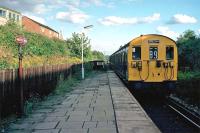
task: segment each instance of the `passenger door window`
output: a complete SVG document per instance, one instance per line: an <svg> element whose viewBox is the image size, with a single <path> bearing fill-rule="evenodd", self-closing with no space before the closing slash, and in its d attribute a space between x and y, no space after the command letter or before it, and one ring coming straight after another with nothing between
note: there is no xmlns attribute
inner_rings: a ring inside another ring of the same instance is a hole
<svg viewBox="0 0 200 133"><path fill-rule="evenodd" d="M166 49L166 59L169 60L173 60L174 58L174 47L170 46L167 46Z"/></svg>
<svg viewBox="0 0 200 133"><path fill-rule="evenodd" d="M156 47L150 47L149 54L149 58L152 59L158 59L158 48Z"/></svg>
<svg viewBox="0 0 200 133"><path fill-rule="evenodd" d="M141 58L141 47L137 46L138 47L133 47L132 50L132 59L135 60L140 60Z"/></svg>

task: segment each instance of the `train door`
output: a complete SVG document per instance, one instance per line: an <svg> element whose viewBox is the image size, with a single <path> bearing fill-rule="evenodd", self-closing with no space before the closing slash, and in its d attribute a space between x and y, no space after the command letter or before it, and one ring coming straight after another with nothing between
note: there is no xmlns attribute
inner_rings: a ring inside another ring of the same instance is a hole
<svg viewBox="0 0 200 133"><path fill-rule="evenodd" d="M124 48L123 55L123 74L126 79L126 77L127 66L126 63L126 53Z"/></svg>
<svg viewBox="0 0 200 133"><path fill-rule="evenodd" d="M129 74L133 80L138 80L139 78L140 73L141 75L142 67L141 54L142 50L141 52L141 47L140 45L136 46L138 45L132 47L132 53L131 66L130 73L132 74Z"/></svg>
<svg viewBox="0 0 200 133"><path fill-rule="evenodd" d="M158 46L151 46L150 44L149 51L149 61L147 73L148 73L148 80L151 81L158 81L161 74L161 61L159 61L159 56L158 52L159 54Z"/></svg>
<svg viewBox="0 0 200 133"><path fill-rule="evenodd" d="M165 64L166 64L164 68L165 72L164 70L164 76L165 80L172 80L174 77L174 68L175 70L174 65L174 47L169 45L167 46L166 47L166 60Z"/></svg>

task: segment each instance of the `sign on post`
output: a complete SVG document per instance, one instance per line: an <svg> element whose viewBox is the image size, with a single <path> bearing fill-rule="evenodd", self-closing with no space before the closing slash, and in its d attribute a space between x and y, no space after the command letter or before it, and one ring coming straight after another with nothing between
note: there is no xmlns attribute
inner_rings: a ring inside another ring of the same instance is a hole
<svg viewBox="0 0 200 133"><path fill-rule="evenodd" d="M20 46L18 46L19 60L19 68L18 73L19 77L20 89L20 102L19 113L21 116L24 112L24 94L23 90L24 92L23 85L23 75L22 60L23 56L22 55L22 47L26 45L27 41L27 40L24 36L20 35L18 37L17 35L15 39L16 43Z"/></svg>
<svg viewBox="0 0 200 133"><path fill-rule="evenodd" d="M27 44L27 39L25 37L21 36L17 36L16 39L17 44L19 44L21 46L25 46L26 42Z"/></svg>

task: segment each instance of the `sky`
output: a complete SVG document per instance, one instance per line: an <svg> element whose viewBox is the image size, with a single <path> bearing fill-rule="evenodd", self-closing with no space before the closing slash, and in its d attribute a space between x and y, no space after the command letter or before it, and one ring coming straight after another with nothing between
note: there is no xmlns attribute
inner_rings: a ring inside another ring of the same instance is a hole
<svg viewBox="0 0 200 133"><path fill-rule="evenodd" d="M21 12L22 14L50 27L59 32L62 32L64 39L70 38L73 32L79 33L83 32L83 27L89 25L93 25L93 28L84 31L87 36L91 39L91 45L93 50L97 50L109 55L116 51L119 47L129 42L134 38L139 36L143 34L161 34L169 37L175 40L185 31L189 29L193 30L198 34L200 34L200 0L0 0L0 6L4 6Z"/></svg>

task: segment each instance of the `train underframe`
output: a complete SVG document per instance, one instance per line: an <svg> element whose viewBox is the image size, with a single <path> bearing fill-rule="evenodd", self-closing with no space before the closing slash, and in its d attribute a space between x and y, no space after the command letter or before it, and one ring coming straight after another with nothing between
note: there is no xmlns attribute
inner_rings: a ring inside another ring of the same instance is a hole
<svg viewBox="0 0 200 133"><path fill-rule="evenodd" d="M156 82L152 82L136 81L128 81L127 84L129 88L130 89L134 91L145 93L152 93L150 92L164 95L168 96L167 95L171 94L176 87L176 81L170 81Z"/></svg>

